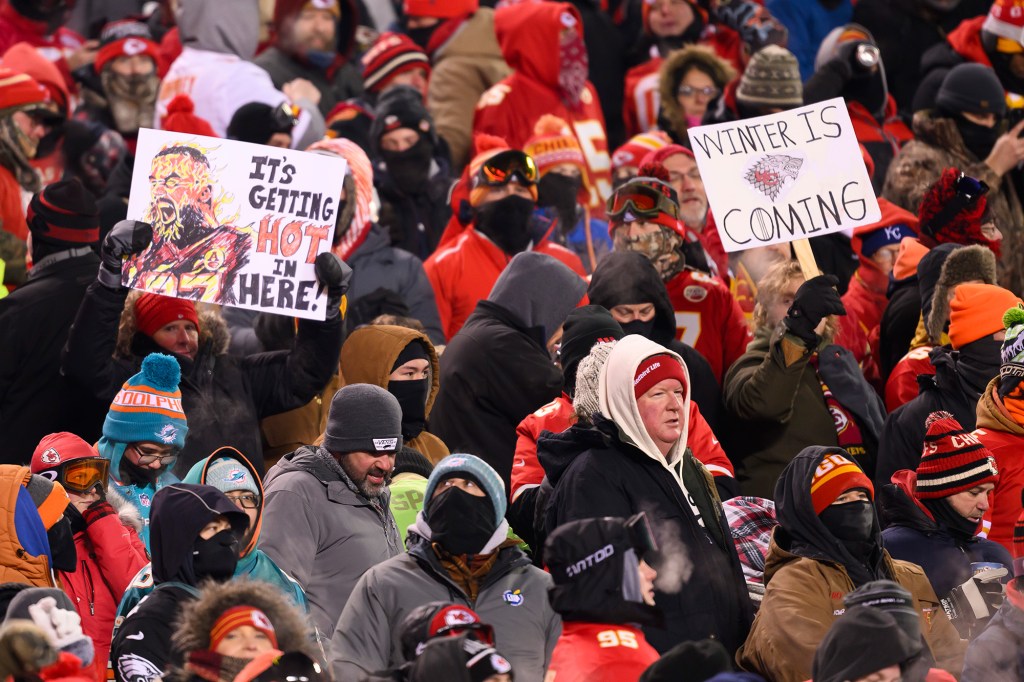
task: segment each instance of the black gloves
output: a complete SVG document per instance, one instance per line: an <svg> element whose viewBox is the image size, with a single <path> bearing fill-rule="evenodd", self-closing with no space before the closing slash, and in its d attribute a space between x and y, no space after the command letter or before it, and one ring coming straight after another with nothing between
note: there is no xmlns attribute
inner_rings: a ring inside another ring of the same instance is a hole
<svg viewBox="0 0 1024 682"><path fill-rule="evenodd" d="M124 258L139 253L144 250L151 244L153 232L151 224L132 220L123 220L118 222L106 236L100 249L101 264L97 277L98 281L108 288L117 290L122 288L122 264Z"/></svg>
<svg viewBox="0 0 1024 682"><path fill-rule="evenodd" d="M326 288L328 298L327 303L328 308L325 320L335 319L341 315L340 307L342 298L347 290L353 273L352 268L330 251L318 255L315 262L315 274L321 285Z"/></svg>
<svg viewBox="0 0 1024 682"><path fill-rule="evenodd" d="M815 329L824 318L830 315L845 315L846 311L836 288L839 279L832 275L820 275L802 283L797 291L792 305L787 312L784 324L790 333L804 341L809 349L817 346L819 339Z"/></svg>

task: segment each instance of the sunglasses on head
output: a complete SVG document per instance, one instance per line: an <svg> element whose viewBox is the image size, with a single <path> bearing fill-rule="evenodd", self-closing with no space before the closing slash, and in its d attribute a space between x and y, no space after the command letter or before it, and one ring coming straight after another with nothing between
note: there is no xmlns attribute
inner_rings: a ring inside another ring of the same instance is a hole
<svg viewBox="0 0 1024 682"><path fill-rule="evenodd" d="M678 205L672 199L656 189L642 185L627 185L618 189L609 200L607 204L607 215L613 219L621 218L628 211L637 216L645 218L655 217L660 213L665 213L678 219Z"/></svg>
<svg viewBox="0 0 1024 682"><path fill-rule="evenodd" d="M503 186L515 180L526 186L531 186L537 183L539 174L537 167L532 157L518 150L509 150L497 154L486 161L481 167L473 179L473 188L482 186L493 187Z"/></svg>

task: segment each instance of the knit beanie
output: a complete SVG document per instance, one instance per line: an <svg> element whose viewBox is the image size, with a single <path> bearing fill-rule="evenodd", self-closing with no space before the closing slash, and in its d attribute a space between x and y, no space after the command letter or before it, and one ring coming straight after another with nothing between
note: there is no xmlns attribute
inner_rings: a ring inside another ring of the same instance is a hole
<svg viewBox="0 0 1024 682"><path fill-rule="evenodd" d="M478 615L466 605L437 601L418 606L411 610L401 621L398 628L402 652L406 660L414 660L423 650L427 643L436 637L446 634L450 636L466 631L479 632L493 642L493 628L483 623Z"/></svg>
<svg viewBox="0 0 1024 682"><path fill-rule="evenodd" d="M362 57L362 76L365 89L372 93L378 93L388 85L393 78L405 72L418 68L425 70L429 78L430 62L423 50L407 36L399 33L384 32Z"/></svg>
<svg viewBox="0 0 1024 682"><path fill-rule="evenodd" d="M326 116L326 124L328 128L326 138L341 138L351 140L364 149L371 149L370 139L370 129L375 118L372 110L365 105L351 100L338 103Z"/></svg>
<svg viewBox="0 0 1024 682"><path fill-rule="evenodd" d="M77 435L67 432L60 432L45 436L36 447L32 455L30 468L33 474L37 474L55 469L68 462L79 459L92 458L99 458L100 456L97 450Z"/></svg>
<svg viewBox="0 0 1024 682"><path fill-rule="evenodd" d="M898 245L905 239L916 237L916 233L909 223L901 222L886 226L882 226L861 236L861 253L863 257L869 258L885 246Z"/></svg>
<svg viewBox="0 0 1024 682"><path fill-rule="evenodd" d="M291 135L293 128L291 117L279 111L281 107L272 107L262 102L253 101L242 106L232 115L226 131L228 139L238 140L258 144L267 144L275 134L281 133Z"/></svg>
<svg viewBox="0 0 1024 682"><path fill-rule="evenodd" d="M752 107L777 107L781 109L787 109L803 106L803 94L798 59L786 48L775 45L767 45L752 56L740 79L736 94L736 98L739 103Z"/></svg>
<svg viewBox="0 0 1024 682"><path fill-rule="evenodd" d="M991 113L1001 117L1005 114L1006 108L1004 90L993 68L976 62L966 62L953 67L945 76L936 97L936 106L941 110L950 114L986 114Z"/></svg>
<svg viewBox="0 0 1024 682"><path fill-rule="evenodd" d="M376 104L375 118L370 127L370 135L373 151L379 157L380 145L380 138L385 134L401 128L407 128L429 138L436 149L438 145L432 117L425 106L419 92L410 86L400 85L391 88L380 96Z"/></svg>
<svg viewBox="0 0 1024 682"><path fill-rule="evenodd" d="M152 337L158 331L168 324L180 320L191 321L199 331L199 322L194 302L184 299L175 298L147 292L143 294L134 302L134 313L138 330L147 336Z"/></svg>
<svg viewBox="0 0 1024 682"><path fill-rule="evenodd" d="M402 411L397 399L385 389L372 384L350 384L340 389L332 398L324 439L324 447L332 453L366 452L372 454L397 452L402 448L403 442L401 427Z"/></svg>
<svg viewBox="0 0 1024 682"><path fill-rule="evenodd" d="M926 190L918 210L920 234L925 245L931 247L941 243L980 244L991 247L992 243L981 232L982 218L986 210L988 186L981 181L965 176L956 168L946 168L938 180Z"/></svg>
<svg viewBox="0 0 1024 682"><path fill-rule="evenodd" d="M30 76L13 70L7 67L0 67L0 111L15 109L25 111L30 111L34 110L54 116L59 116L56 112L56 107L51 98L47 89Z"/></svg>
<svg viewBox="0 0 1024 682"><path fill-rule="evenodd" d="M474 13L479 7L479 0L403 0L403 15L413 17L429 17L447 19L459 17Z"/></svg>
<svg viewBox="0 0 1024 682"><path fill-rule="evenodd" d="M615 345L615 341L601 342L594 344L589 353L579 363L577 368L575 388L573 395L573 408L579 418L585 421L591 421L600 411L600 400L599 385L600 373L610 354Z"/></svg>
<svg viewBox="0 0 1024 682"><path fill-rule="evenodd" d="M1001 37L1024 45L1024 17L1019 10L1019 4L1014 0L994 0L981 29Z"/></svg>
<svg viewBox="0 0 1024 682"><path fill-rule="evenodd" d="M481 459L472 454L451 454L436 464L428 479L424 495L425 503L431 500L437 487L443 480L455 477L470 478L480 486L491 502L495 513L495 526L500 525L505 516L507 501L504 482L494 469Z"/></svg>
<svg viewBox="0 0 1024 682"><path fill-rule="evenodd" d="M811 482L811 493L812 503L815 513L819 515L834 502L841 495L850 490L860 488L867 490L870 497L874 498L874 490L871 482L858 465L844 455L834 451L825 455L821 464L817 467Z"/></svg>
<svg viewBox="0 0 1024 682"><path fill-rule="evenodd" d="M1022 511L1015 522L1013 530L1013 566L1015 578L1019 578L1024 577L1024 511ZM1022 506L1024 506L1024 491L1022 491Z"/></svg>
<svg viewBox="0 0 1024 682"><path fill-rule="evenodd" d="M456 680L472 682L484 682L499 675L512 676L512 664L498 652L492 645L478 640L474 636L467 633L452 637L439 637L427 643L422 652L411 664L406 679L410 682L420 682L442 680Z"/></svg>
<svg viewBox="0 0 1024 682"><path fill-rule="evenodd" d="M920 617L916 609L916 602L912 594L897 582L885 579L868 582L843 596L843 604L848 609L857 606L863 606L881 609L892 615L903 631L915 640L920 639Z"/></svg>
<svg viewBox="0 0 1024 682"><path fill-rule="evenodd" d="M59 181L49 185L31 198L26 214L26 218L33 242L44 243L59 247L71 248L97 244L99 240L99 225L98 210L93 195L76 179Z"/></svg>
<svg viewBox="0 0 1024 682"><path fill-rule="evenodd" d="M209 650L214 651L228 634L240 627L246 626L251 627L264 634L270 641L273 648L277 649L277 640L274 626L264 612L252 606L239 605L225 610L214 622L211 628Z"/></svg>
<svg viewBox="0 0 1024 682"><path fill-rule="evenodd" d="M644 359L637 367L634 378L634 396L638 399L649 390L662 381L670 379L679 380L685 392L687 386L686 375L680 363L670 355L664 354L657 354Z"/></svg>
<svg viewBox="0 0 1024 682"><path fill-rule="evenodd" d="M430 361L431 357L426 346L422 340L418 339L413 339L401 351L392 365L391 372L393 372L406 363L415 360L425 360Z"/></svg>
<svg viewBox="0 0 1024 682"><path fill-rule="evenodd" d="M961 284L976 281L995 285L997 280L996 257L992 251L981 245L958 246L942 260L940 273L931 294L929 311L924 318L926 329L933 345L938 345L949 321L950 312L949 308L950 294ZM950 245L942 245L931 251L936 251Z"/></svg>
<svg viewBox="0 0 1024 682"><path fill-rule="evenodd" d="M596 343L614 341L622 338L624 333L621 327L606 309L597 305L586 305L571 311L563 324L563 332L560 344L559 355L564 379L563 388L570 396L574 395L578 365L590 352Z"/></svg>
<svg viewBox="0 0 1024 682"><path fill-rule="evenodd" d="M432 471L433 467L429 459L417 451L411 448L404 446L397 454L394 468L391 475L396 478L399 474L406 473L410 473L420 476L425 479L429 478Z"/></svg>
<svg viewBox="0 0 1024 682"><path fill-rule="evenodd" d="M223 492L227 492L244 490L259 496L259 488L250 470L240 462L230 457L220 457L208 466L204 484L212 486Z"/></svg>
<svg viewBox="0 0 1024 682"><path fill-rule="evenodd" d="M950 308L949 337L953 348L958 349L965 345L1004 330L1003 317L1007 309L1021 304L1021 299L1008 290L989 284L966 283L956 286Z"/></svg>
<svg viewBox="0 0 1024 682"><path fill-rule="evenodd" d="M108 23L103 26L99 39L100 46L93 64L93 68L96 74L100 74L108 63L117 58L144 55L153 60L158 73L162 71L162 63L159 45L153 41L151 33L147 24L136 19L123 19Z"/></svg>
<svg viewBox="0 0 1024 682"><path fill-rule="evenodd" d="M941 411L931 412L926 420L927 432L924 439L924 449L918 466L914 495L921 500L945 498L986 483L997 483L999 474L993 455L977 437L964 429L951 413Z"/></svg>
<svg viewBox="0 0 1024 682"><path fill-rule="evenodd" d="M1015 390L1024 378L1024 309L1020 306L1015 306L1006 311L1003 317L1003 323L1006 331L1001 351L1001 364L999 378L999 396L1004 398Z"/></svg>
<svg viewBox="0 0 1024 682"><path fill-rule="evenodd" d="M540 176L544 176L550 169L557 165L568 163L578 167L585 178L586 176L586 162L576 137L564 119L550 114L544 114L535 123L532 137L523 145L523 151L534 159Z"/></svg>
<svg viewBox="0 0 1024 682"><path fill-rule="evenodd" d="M30 474L25 486L36 507L44 527L48 531L61 519L70 501L67 493L60 483L38 474Z"/></svg>
<svg viewBox="0 0 1024 682"><path fill-rule="evenodd" d="M182 93L175 96L167 106L167 113L161 121L161 128L166 131L185 134L200 135L210 137L219 137L208 122L195 114L195 104L187 94Z"/></svg>
<svg viewBox="0 0 1024 682"><path fill-rule="evenodd" d="M20 592L11 599L5 619L5 625L15 620L27 620L36 624L51 646L60 651L76 657L76 663L83 668L90 668L95 656L95 648L92 638L83 632L80 617L75 604L67 593L57 588L31 587ZM71 682L77 679L92 679L91 675L75 675L63 670L59 662L46 671L54 675L42 674L43 679L55 680L60 679Z"/></svg>
<svg viewBox="0 0 1024 682"><path fill-rule="evenodd" d="M670 140L664 132L655 130L633 136L614 151L611 158L613 171L623 167L631 167L638 168L643 158L649 153L670 144Z"/></svg>
<svg viewBox="0 0 1024 682"><path fill-rule="evenodd" d="M681 642L666 652L646 670L640 679L644 682L701 682L718 673L732 670L732 657L721 642L711 639Z"/></svg>
<svg viewBox="0 0 1024 682"><path fill-rule="evenodd" d="M173 357L159 353L152 353L144 358L140 372L128 379L113 400L103 425L102 434L111 441L128 444L132 443L147 442L169 445L179 449L183 447L188 430L186 418L182 408L181 393L178 387L181 375L179 365Z"/></svg>

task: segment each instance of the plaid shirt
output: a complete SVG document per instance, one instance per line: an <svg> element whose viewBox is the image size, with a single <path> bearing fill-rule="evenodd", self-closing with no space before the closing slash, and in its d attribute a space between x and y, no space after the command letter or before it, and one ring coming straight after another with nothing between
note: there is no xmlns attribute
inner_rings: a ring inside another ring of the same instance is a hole
<svg viewBox="0 0 1024 682"><path fill-rule="evenodd" d="M777 523L775 515L775 506L772 500L755 497L737 497L722 502L747 585L763 586L763 575L772 532Z"/></svg>

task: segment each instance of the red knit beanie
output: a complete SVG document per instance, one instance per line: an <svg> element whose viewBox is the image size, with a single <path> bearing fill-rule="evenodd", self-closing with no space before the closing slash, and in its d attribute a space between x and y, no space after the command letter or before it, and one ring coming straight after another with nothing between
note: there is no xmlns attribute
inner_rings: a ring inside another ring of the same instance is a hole
<svg viewBox="0 0 1024 682"><path fill-rule="evenodd" d="M817 468L811 482L811 493L812 503L815 513L819 515L841 495L850 490L860 488L867 490L871 499L875 495L872 483L857 464L847 457L845 451L832 452L824 456Z"/></svg>
<svg viewBox="0 0 1024 682"><path fill-rule="evenodd" d="M669 379L677 379L685 390L687 386L686 375L679 361L675 358L667 354L657 354L647 358L638 365L634 378L634 394L637 399L661 381Z"/></svg>
<svg viewBox="0 0 1024 682"><path fill-rule="evenodd" d="M917 477L914 494L919 499L934 499L948 497L986 483L997 483L999 475L993 455L978 438L964 429L951 413L938 411L930 414L925 422L928 428L924 441L923 453L917 469Z"/></svg>
<svg viewBox="0 0 1024 682"><path fill-rule="evenodd" d="M195 305L192 301L164 296L152 293L145 293L135 301L134 311L138 330L150 337L166 325L179 320L191 321L199 331L199 323Z"/></svg>
<svg viewBox="0 0 1024 682"><path fill-rule="evenodd" d="M403 34L387 32L381 35L378 39L362 57L362 76L366 90L373 93L379 93L398 75L417 68L424 69L428 77L430 73L430 63L425 52L409 38Z"/></svg>
<svg viewBox="0 0 1024 682"><path fill-rule="evenodd" d="M209 650L214 651L229 633L240 627L246 626L251 627L265 634L275 649L277 648L277 640L274 626L264 612L254 607L242 605L227 609L214 623L211 629Z"/></svg>
<svg viewBox="0 0 1024 682"><path fill-rule="evenodd" d="M423 17L432 17L446 19L459 17L475 13L479 7L479 0L404 0L403 7L404 16Z"/></svg>
<svg viewBox="0 0 1024 682"><path fill-rule="evenodd" d="M167 107L167 115L162 119L161 126L163 130L177 133L201 135L211 137L219 137L206 120L194 114L194 103L187 94L179 94L172 99Z"/></svg>

